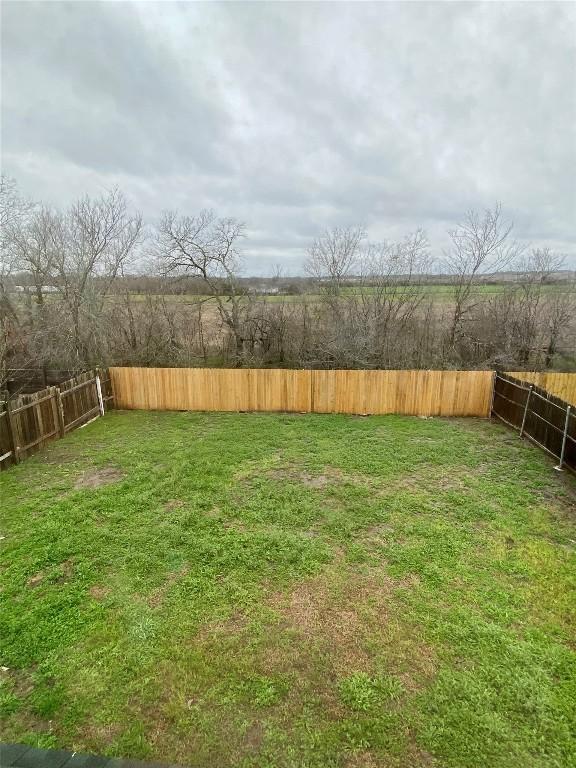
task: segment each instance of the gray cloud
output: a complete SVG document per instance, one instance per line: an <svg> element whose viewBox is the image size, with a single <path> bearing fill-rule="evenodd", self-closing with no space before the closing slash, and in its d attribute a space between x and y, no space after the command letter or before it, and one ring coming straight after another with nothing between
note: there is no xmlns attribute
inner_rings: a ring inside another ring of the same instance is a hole
<svg viewBox="0 0 576 768"><path fill-rule="evenodd" d="M445 244L445 231L471 206L482 208L500 200L516 224L517 237L565 252L576 267L576 8L565 3L172 3L68 2L24 3L7 1L2 5L2 169L17 178L28 195L60 204L118 183L149 219L167 206L191 213L206 205L247 221L251 236L246 243L249 271L264 271L281 262L287 271L298 271L308 242L323 226L362 222L373 238L397 236L423 225L438 250Z"/></svg>

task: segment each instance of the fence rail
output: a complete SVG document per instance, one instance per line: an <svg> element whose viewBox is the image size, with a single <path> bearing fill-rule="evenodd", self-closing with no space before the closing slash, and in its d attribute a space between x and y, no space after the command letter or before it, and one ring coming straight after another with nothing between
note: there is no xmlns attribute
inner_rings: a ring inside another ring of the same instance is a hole
<svg viewBox="0 0 576 768"><path fill-rule="evenodd" d="M113 398L110 377L108 371L89 371L62 383L59 387L52 386L31 394L25 394L0 402L0 469L4 469L11 464L17 463L39 450L48 441L62 436L100 414L110 407Z"/></svg>
<svg viewBox="0 0 576 768"><path fill-rule="evenodd" d="M518 379L510 375L496 374L491 413L510 426L519 429L520 436L525 436L559 460L558 468L566 466L576 471L576 408L568 403L532 383Z"/></svg>
<svg viewBox="0 0 576 768"><path fill-rule="evenodd" d="M155 410L244 411L279 411L329 413L384 414L392 413L429 416L489 416L493 373L489 371L358 370L332 371L328 370L161 368L114 367L109 369L117 408Z"/></svg>

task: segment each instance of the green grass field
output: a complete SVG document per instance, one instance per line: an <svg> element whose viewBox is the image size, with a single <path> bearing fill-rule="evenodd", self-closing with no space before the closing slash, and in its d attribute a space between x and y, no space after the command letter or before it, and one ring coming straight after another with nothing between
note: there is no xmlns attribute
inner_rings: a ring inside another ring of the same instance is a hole
<svg viewBox="0 0 576 768"><path fill-rule="evenodd" d="M268 294L258 295L256 299L270 303L284 302L288 303L317 302L326 298L326 294L318 293L306 293L304 294ZM447 284L428 284L420 286L418 290L422 292L423 296L439 303L451 303L454 299L454 287ZM472 296L479 300L486 299L502 294L511 286L507 284L480 284L473 287ZM167 301L174 303L215 302L209 295L183 294L166 294ZM566 283L544 285L543 290L544 295L551 295L562 293L571 292L572 288ZM342 295L351 297L360 293L357 287L349 286L342 289ZM143 294L132 294L132 299L137 302L145 301L147 297ZM365 293L374 293L375 289L369 287L364 289Z"/></svg>
<svg viewBox="0 0 576 768"><path fill-rule="evenodd" d="M300 304L304 302L316 303L326 299L326 293L317 293L287 294L265 294L253 296L256 300L272 303ZM435 304L448 305L454 301L454 291L453 286L446 284L424 284L417 289L422 293L424 299L430 300ZM207 306L215 307L217 299L207 294L165 294L164 297L168 303L175 305L189 305L201 302ZM477 301L488 300L502 294L510 287L510 283L503 284L479 284L473 287L470 297ZM561 293L570 293L574 291L569 283L556 283L543 286L543 292L545 296L552 296ZM141 293L131 293L131 299L136 305L145 302L148 298L159 299L162 295L149 295ZM341 289L341 296L352 297L359 294L359 288L352 286L348 286ZM25 295L21 293L14 293L10 296L17 306L25 302ZM121 300L120 296L111 293L107 298L111 302ZM56 300L56 294L47 294L44 300L48 302ZM367 286L364 290L364 295L374 293L376 289Z"/></svg>
<svg viewBox="0 0 576 768"><path fill-rule="evenodd" d="M546 456L505 429L484 421L324 415L113 413L49 446L42 453L0 475L2 574L0 705L3 740L207 767L245 766L311 768L347 767L560 768L576 765L576 480L556 473Z"/></svg>

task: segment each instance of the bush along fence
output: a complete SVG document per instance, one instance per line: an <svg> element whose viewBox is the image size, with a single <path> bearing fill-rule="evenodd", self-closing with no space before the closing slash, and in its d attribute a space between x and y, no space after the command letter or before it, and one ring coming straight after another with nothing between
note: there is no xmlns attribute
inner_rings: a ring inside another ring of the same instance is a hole
<svg viewBox="0 0 576 768"><path fill-rule="evenodd" d="M491 414L510 426L519 430L519 434L532 441L558 460L557 469L569 468L576 471L576 407L530 382L521 380L506 374L495 374Z"/></svg>
<svg viewBox="0 0 576 768"><path fill-rule="evenodd" d="M112 405L113 397L110 378L108 371L98 369L84 373L61 383L59 387L51 386L31 394L26 394L0 401L0 470L19 462L42 448L47 441L62 437L70 431L105 413Z"/></svg>

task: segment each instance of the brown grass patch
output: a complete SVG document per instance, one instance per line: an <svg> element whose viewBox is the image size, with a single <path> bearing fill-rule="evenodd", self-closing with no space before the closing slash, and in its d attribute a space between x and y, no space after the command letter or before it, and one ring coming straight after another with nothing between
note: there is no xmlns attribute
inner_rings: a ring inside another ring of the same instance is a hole
<svg viewBox="0 0 576 768"><path fill-rule="evenodd" d="M96 752L101 752L105 747L118 739L121 735L123 730L121 725L117 723L86 723L83 727L83 735L84 749Z"/></svg>
<svg viewBox="0 0 576 768"><path fill-rule="evenodd" d="M182 500L172 499L167 502L164 506L165 511L170 512L181 508L186 504Z"/></svg>
<svg viewBox="0 0 576 768"><path fill-rule="evenodd" d="M124 475L118 468L110 467L90 470L85 471L76 482L74 486L75 489L96 488L116 482L122 479Z"/></svg>
<svg viewBox="0 0 576 768"><path fill-rule="evenodd" d="M264 729L260 721L254 721L247 729L244 735L244 746L248 752L255 752L259 750L262 744L264 737Z"/></svg>
<svg viewBox="0 0 576 768"><path fill-rule="evenodd" d="M110 593L110 588L100 585L93 585L89 591L90 596L96 600L101 601L105 599Z"/></svg>
<svg viewBox="0 0 576 768"><path fill-rule="evenodd" d="M46 575L44 571L42 570L36 574L28 579L26 583L28 587L34 588L38 586L44 579Z"/></svg>
<svg viewBox="0 0 576 768"><path fill-rule="evenodd" d="M300 469L296 466L289 466L271 470L265 473L265 477L278 481L289 481L299 483L314 489L322 489L334 484L342 484L347 483L357 485L369 486L373 485L373 479L366 475L358 473L347 473L334 467L326 467L319 473L313 473L309 471Z"/></svg>
<svg viewBox="0 0 576 768"><path fill-rule="evenodd" d="M50 578L50 582L60 584L67 583L72 578L73 572L73 564L72 560L68 559L58 566L60 573L56 579ZM40 570L39 572L28 579L26 583L28 587L34 588L39 586L48 576L45 570Z"/></svg>
<svg viewBox="0 0 576 768"><path fill-rule="evenodd" d="M320 489L324 488L330 483L335 481L335 472L326 472L322 474L314 475L306 471L300 471L297 467L291 467L281 468L268 471L264 474L268 478L277 481L288 481L300 483L308 487Z"/></svg>
<svg viewBox="0 0 576 768"><path fill-rule="evenodd" d="M5 668L2 672L2 678L9 680L13 694L20 699L25 698L33 691L35 686L33 678L33 674L30 670Z"/></svg>
<svg viewBox="0 0 576 768"><path fill-rule="evenodd" d="M289 593L278 593L270 597L269 603L279 613L286 625L297 632L304 639L328 655L333 670L338 674L354 669L370 672L372 668L372 658L366 642L375 629L386 624L392 585L391 580L375 572L360 573L350 570L345 576L333 580L325 573L300 583Z"/></svg>
<svg viewBox="0 0 576 768"><path fill-rule="evenodd" d="M62 572L62 576L58 580L59 583L66 583L72 578L73 574L74 566L72 560L68 559L59 566Z"/></svg>
<svg viewBox="0 0 576 768"><path fill-rule="evenodd" d="M347 757L345 764L345 768L387 768L390 764L390 763L379 758L369 751L363 750L364 751L355 752Z"/></svg>
<svg viewBox="0 0 576 768"><path fill-rule="evenodd" d="M246 631L249 624L249 620L247 616L240 611L236 611L226 618L214 621L208 622L200 627L195 638L200 644L212 643L215 638L226 636L227 637L238 635Z"/></svg>

